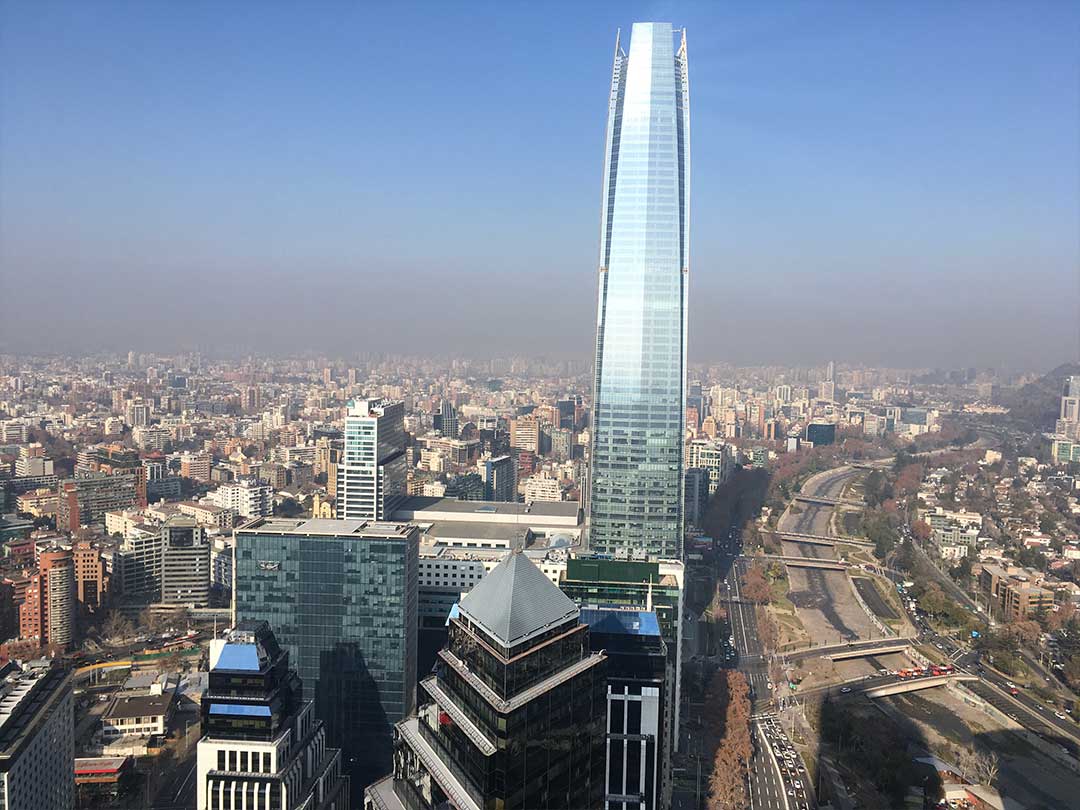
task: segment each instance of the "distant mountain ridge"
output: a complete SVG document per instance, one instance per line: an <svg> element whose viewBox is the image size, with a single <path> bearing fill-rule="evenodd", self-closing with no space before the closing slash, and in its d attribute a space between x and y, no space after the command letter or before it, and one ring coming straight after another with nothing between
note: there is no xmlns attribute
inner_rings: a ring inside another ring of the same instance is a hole
<svg viewBox="0 0 1080 810"><path fill-rule="evenodd" d="M1052 430L1060 412L1060 400L1065 378L1072 375L1080 375L1080 363L1066 363L1052 370L1040 378L1017 389L1002 391L996 403L1009 408L1010 421L1021 422L1035 430L1044 431Z"/></svg>

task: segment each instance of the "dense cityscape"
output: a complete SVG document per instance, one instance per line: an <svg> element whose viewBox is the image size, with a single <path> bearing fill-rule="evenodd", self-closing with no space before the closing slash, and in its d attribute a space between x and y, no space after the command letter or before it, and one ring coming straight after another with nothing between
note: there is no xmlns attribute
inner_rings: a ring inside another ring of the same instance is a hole
<svg viewBox="0 0 1080 810"><path fill-rule="evenodd" d="M933 357L905 369L822 356L815 363L755 365L698 360L724 351L689 345L692 31L662 22L636 22L616 34L607 109L595 109L604 144L594 341L569 359L504 350L469 357L448 334L426 354L348 347L315 352L298 337L295 351L153 350L133 332L127 351L0 352L0 775L0 808L19 810L769 810L943 808L1046 810L1076 806L1080 771L1080 365L1031 359L1030 368L945 367Z"/></svg>

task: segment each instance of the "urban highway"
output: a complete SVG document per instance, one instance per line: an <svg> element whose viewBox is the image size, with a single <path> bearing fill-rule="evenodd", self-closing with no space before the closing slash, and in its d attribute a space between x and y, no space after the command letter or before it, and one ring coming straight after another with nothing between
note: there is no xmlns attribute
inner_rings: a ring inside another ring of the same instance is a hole
<svg viewBox="0 0 1080 810"><path fill-rule="evenodd" d="M728 612L732 644L736 652L735 662L750 684L755 721L752 727L755 750L751 762L748 788L751 810L806 810L816 807L811 786L807 783L805 766L781 730L774 714L773 685L769 677L769 661L758 637L755 607L741 600L739 579L743 568L740 558L731 553L725 560L726 574L720 586ZM778 748L787 753L778 755Z"/></svg>

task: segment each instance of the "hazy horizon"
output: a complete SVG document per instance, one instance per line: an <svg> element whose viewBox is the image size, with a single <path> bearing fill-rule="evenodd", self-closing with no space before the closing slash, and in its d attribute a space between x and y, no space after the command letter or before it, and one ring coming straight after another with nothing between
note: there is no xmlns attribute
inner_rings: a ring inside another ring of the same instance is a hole
<svg viewBox="0 0 1080 810"><path fill-rule="evenodd" d="M615 32L636 20L663 19L687 28L691 95L690 362L797 366L834 361L911 368L984 367L1045 370L1077 358L1080 250L1080 7L1067 4L985 5L813 3L717 8L710 4L475 5L475 13L439 6L87 4L6 2L0 13L0 352L151 351L228 347L224 354L375 353L590 358L594 350L599 209L605 118Z"/></svg>

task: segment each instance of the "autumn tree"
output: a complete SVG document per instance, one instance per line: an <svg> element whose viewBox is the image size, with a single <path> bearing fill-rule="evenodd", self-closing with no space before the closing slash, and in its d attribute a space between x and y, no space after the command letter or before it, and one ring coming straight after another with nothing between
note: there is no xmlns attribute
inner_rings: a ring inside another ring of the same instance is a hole
<svg viewBox="0 0 1080 810"><path fill-rule="evenodd" d="M1000 631L1008 638L1017 643L1032 646L1037 643L1041 632L1041 627L1035 620L1019 620L1006 624Z"/></svg>
<svg viewBox="0 0 1080 810"><path fill-rule="evenodd" d="M709 810L723 810L747 806L747 791L746 787L749 764L753 754L753 746L750 735L751 705L749 695L749 686L744 675L736 670L720 670L714 678L716 684L712 691L715 697L724 699L722 736L716 749L712 772L709 778L709 793L706 806Z"/></svg>
<svg viewBox="0 0 1080 810"><path fill-rule="evenodd" d="M932 528L924 521L918 520L911 523L911 530L914 537L921 542L926 542L932 536Z"/></svg>
<svg viewBox="0 0 1080 810"><path fill-rule="evenodd" d="M764 571L759 564L752 564L742 576L740 594L745 600L758 604L765 604L770 600L771 590Z"/></svg>
<svg viewBox="0 0 1080 810"><path fill-rule="evenodd" d="M1046 613L1044 619L1048 631L1053 632L1057 631L1068 625L1069 623L1076 614L1076 609L1073 604L1067 602L1059 606L1057 610Z"/></svg>

